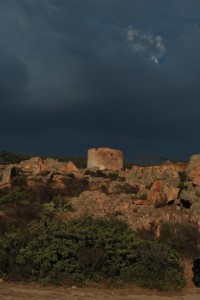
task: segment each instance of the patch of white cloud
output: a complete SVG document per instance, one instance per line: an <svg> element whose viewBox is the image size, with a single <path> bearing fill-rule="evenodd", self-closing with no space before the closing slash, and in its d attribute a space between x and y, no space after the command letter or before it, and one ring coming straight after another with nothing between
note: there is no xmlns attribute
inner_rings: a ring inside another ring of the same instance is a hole
<svg viewBox="0 0 200 300"><path fill-rule="evenodd" d="M127 29L127 40L129 43L131 47L134 52L139 52L141 53L153 63L155 64L159 64L159 60L165 56L165 50L166 50L163 39L160 35L155 35L149 32L145 32L142 30L137 29L130 25Z"/></svg>

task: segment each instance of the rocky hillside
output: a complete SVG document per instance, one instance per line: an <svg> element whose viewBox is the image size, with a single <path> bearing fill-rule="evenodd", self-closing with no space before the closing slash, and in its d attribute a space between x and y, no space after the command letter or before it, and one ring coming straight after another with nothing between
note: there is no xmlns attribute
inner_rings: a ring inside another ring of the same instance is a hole
<svg viewBox="0 0 200 300"><path fill-rule="evenodd" d="M167 163L159 166L145 167L132 166L131 169L123 171L103 171L95 169L79 169L71 162L66 163L53 159L43 159L36 157L21 162L17 164L3 165L0 166L0 199L1 215L5 217L7 213L6 206L6 201L15 203L17 200L9 200L9 193L19 187L25 187L38 193L43 193L45 205L50 209L56 209L55 201L59 202L61 207L67 206L71 209L60 209L59 213L66 219L87 214L95 216L107 216L114 215L121 219L125 220L130 224L132 228L139 229L153 230L159 236L160 227L163 222L173 221L177 223L186 222L191 222L196 223L200 228L200 155L193 155L188 163Z"/></svg>

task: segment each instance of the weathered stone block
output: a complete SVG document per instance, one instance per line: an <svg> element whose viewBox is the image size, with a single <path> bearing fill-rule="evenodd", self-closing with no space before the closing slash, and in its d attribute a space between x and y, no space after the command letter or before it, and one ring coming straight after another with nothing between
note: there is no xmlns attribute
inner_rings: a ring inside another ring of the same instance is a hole
<svg viewBox="0 0 200 300"><path fill-rule="evenodd" d="M122 170L123 166L123 153L122 151L108 148L93 148L88 150L88 156L87 167L90 168L97 168L101 170L107 170L105 169L112 170Z"/></svg>

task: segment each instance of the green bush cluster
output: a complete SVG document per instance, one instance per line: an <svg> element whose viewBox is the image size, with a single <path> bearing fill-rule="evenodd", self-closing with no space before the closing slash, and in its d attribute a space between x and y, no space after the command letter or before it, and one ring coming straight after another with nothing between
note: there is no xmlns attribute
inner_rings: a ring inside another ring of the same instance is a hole
<svg viewBox="0 0 200 300"><path fill-rule="evenodd" d="M185 171L182 171L178 172L180 179L181 182L183 182L187 181L187 175Z"/></svg>
<svg viewBox="0 0 200 300"><path fill-rule="evenodd" d="M147 200L147 194L145 193L143 194L138 198L142 200Z"/></svg>
<svg viewBox="0 0 200 300"><path fill-rule="evenodd" d="M0 197L0 207L5 205L24 200L27 198L27 192L18 187L16 187L8 190L8 192Z"/></svg>
<svg viewBox="0 0 200 300"><path fill-rule="evenodd" d="M108 220L104 219L94 219L88 216L80 219L76 219L65 223L56 218L53 219L43 216L39 222L34 221L29 224L26 230L12 230L1 235L0 240L0 277L16 279L27 279L38 280L44 283L56 283L67 282L70 284L76 284L83 285L88 281L101 281L109 283L118 281L123 282L131 282L144 287L155 288L162 290L172 290L182 288L184 284L183 268L179 260L179 256L176 250L157 242L143 240L124 223L114 218Z"/></svg>
<svg viewBox="0 0 200 300"><path fill-rule="evenodd" d="M50 203L46 203L44 204L44 208L46 211L55 212L57 211L60 212L72 211L74 210L70 202L63 199L64 198L58 197L54 197Z"/></svg>
<svg viewBox="0 0 200 300"><path fill-rule="evenodd" d="M182 190L187 189L187 185L183 182L180 182L178 186L179 189Z"/></svg>
<svg viewBox="0 0 200 300"><path fill-rule="evenodd" d="M181 255L183 257L187 259L194 259L198 254L199 256L199 250L198 246L200 239L199 232L198 228L196 224L189 223L187 222L180 223L172 222L172 221L167 223L163 223L161 227L159 241L166 244L172 248L173 249L177 250Z"/></svg>

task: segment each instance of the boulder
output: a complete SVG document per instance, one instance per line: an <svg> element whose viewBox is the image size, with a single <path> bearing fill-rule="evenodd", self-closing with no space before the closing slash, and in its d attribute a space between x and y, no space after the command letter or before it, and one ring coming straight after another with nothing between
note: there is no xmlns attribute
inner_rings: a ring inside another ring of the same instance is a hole
<svg viewBox="0 0 200 300"><path fill-rule="evenodd" d="M28 160L23 161L18 164L19 168L20 168L26 172L29 172L33 174L38 174L45 169L45 165L43 161L40 157L33 157Z"/></svg>
<svg viewBox="0 0 200 300"><path fill-rule="evenodd" d="M182 190L179 197L182 200L188 201L192 204L196 202L199 202L199 198L200 199L196 194L195 188L194 190L189 190L191 191L186 190Z"/></svg>
<svg viewBox="0 0 200 300"><path fill-rule="evenodd" d="M180 190L172 184L168 182L162 180L158 180L154 182L148 194L148 200L149 200L155 203L157 202L158 203L166 204L169 202L178 198L179 192Z"/></svg>
<svg viewBox="0 0 200 300"><path fill-rule="evenodd" d="M199 227L200 230L200 217L199 219L200 213L200 202L195 202L197 203L193 203L189 211L190 219L190 221L196 223Z"/></svg>
<svg viewBox="0 0 200 300"><path fill-rule="evenodd" d="M180 183L180 179L179 172L181 172L185 170L185 164L173 164L169 163L171 164L166 164L155 166L144 167L134 166L132 168L127 175L126 178L127 181L136 182L134 183L142 182L142 183L147 185L153 183L154 181L161 180L165 180L165 181L170 183L175 186L176 186Z"/></svg>
<svg viewBox="0 0 200 300"><path fill-rule="evenodd" d="M2 181L0 183L1 187L2 186L9 185L7 186L11 185L11 181L14 175L14 167L10 166L9 166L5 168L2 174Z"/></svg>
<svg viewBox="0 0 200 300"><path fill-rule="evenodd" d="M33 174L38 174L45 171L54 172L69 172L76 171L78 170L75 165L71 162L68 162L67 164L63 162L60 162L56 159L49 158L45 159L41 159L40 157L34 157L30 159L23 161L18 165L19 167L20 168L26 172L29 172Z"/></svg>
<svg viewBox="0 0 200 300"><path fill-rule="evenodd" d="M188 163L186 167L186 173L188 177L188 179L192 181L194 184L199 185L200 185L200 154L196 155L194 155L190 157L190 161Z"/></svg>
<svg viewBox="0 0 200 300"><path fill-rule="evenodd" d="M119 194L123 193L130 194L137 194L139 190L138 186L136 185L132 185L126 182L112 181L111 181L109 185L108 192L110 194Z"/></svg>
<svg viewBox="0 0 200 300"><path fill-rule="evenodd" d="M74 163L70 161L68 162L67 162L65 170L68 172L73 172L78 170Z"/></svg>

